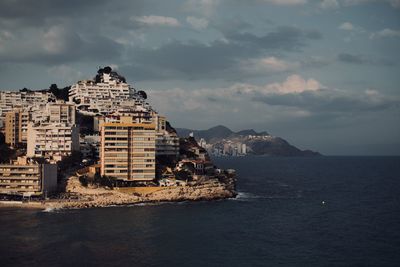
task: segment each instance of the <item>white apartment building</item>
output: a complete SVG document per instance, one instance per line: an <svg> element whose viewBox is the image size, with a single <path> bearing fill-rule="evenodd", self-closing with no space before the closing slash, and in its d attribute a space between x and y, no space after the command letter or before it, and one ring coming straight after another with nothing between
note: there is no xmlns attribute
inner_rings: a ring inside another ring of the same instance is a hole
<svg viewBox="0 0 400 267"><path fill-rule="evenodd" d="M46 112L49 119L48 119L50 123L58 123L75 124L76 118L76 109L74 104L70 103L65 103L62 101L58 101L55 103L48 103L46 106Z"/></svg>
<svg viewBox="0 0 400 267"><path fill-rule="evenodd" d="M5 113L12 111L14 109L19 108L23 109L35 106L46 105L49 101L52 102L56 100L53 94L48 92L44 92L22 91L23 92L15 91L0 91L0 127L4 126Z"/></svg>
<svg viewBox="0 0 400 267"><path fill-rule="evenodd" d="M140 93L136 91L133 87L126 83L125 79L114 72L108 67L98 70L98 75L92 80L82 80L72 86L69 92L69 101L76 103L77 111L83 114L92 116L99 115L108 115L116 111L121 108L135 108L140 106L148 110L151 110L151 106L147 103Z"/></svg>
<svg viewBox="0 0 400 267"><path fill-rule="evenodd" d="M52 158L58 160L65 156L69 156L74 151L79 151L79 129L76 125L61 123L43 123L39 124L29 123L28 127L27 142L27 157L41 157Z"/></svg>

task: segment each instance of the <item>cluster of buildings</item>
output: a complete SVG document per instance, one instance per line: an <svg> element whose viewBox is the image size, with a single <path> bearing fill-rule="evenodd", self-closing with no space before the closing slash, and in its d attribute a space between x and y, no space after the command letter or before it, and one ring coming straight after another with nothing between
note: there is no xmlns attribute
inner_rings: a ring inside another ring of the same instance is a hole
<svg viewBox="0 0 400 267"><path fill-rule="evenodd" d="M212 144L208 143L202 138L198 141L199 146L200 146L207 150L207 151L210 155L217 156L243 156L247 155L248 151L248 148L246 144L238 141L230 140L223 140L220 142Z"/></svg>
<svg viewBox="0 0 400 267"><path fill-rule="evenodd" d="M87 161L95 162L100 164L101 175L111 176L119 181L127 183L153 181L156 177L156 156L179 157L179 139L175 131L170 131L165 117L157 113L146 101L146 94L142 91L137 91L126 83L124 79L108 67L101 69L93 80L80 81L71 87L68 101L57 100L52 93L32 91L6 92L0 92L0 127L5 136L6 143L24 154L24 160L20 159L9 164L0 164L0 194L23 194L42 195L50 190L54 190L53 186L47 186L47 181L53 181L53 176L57 177L57 171L47 174L47 166L53 166L75 152L80 152ZM91 117L93 121L92 132L86 135L80 133L80 127L77 116ZM30 170L35 170L31 175ZM25 172L21 169L29 170Z"/></svg>

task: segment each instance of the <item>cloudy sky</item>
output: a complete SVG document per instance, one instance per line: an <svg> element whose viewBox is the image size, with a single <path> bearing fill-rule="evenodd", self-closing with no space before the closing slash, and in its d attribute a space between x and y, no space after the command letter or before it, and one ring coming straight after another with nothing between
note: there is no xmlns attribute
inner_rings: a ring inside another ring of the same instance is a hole
<svg viewBox="0 0 400 267"><path fill-rule="evenodd" d="M155 109L167 116L174 126L201 129L223 124L235 130L250 128L267 131L274 135L283 137L300 148L317 150L325 154L345 155L400 154L400 50L400 0L208 0L162 1L144 0L140 1L18 0L0 0L0 89L15 90L25 87L34 89L48 88L51 83L57 83L60 87L69 85L81 79L92 78L100 66L110 65L137 88L146 90Z"/></svg>

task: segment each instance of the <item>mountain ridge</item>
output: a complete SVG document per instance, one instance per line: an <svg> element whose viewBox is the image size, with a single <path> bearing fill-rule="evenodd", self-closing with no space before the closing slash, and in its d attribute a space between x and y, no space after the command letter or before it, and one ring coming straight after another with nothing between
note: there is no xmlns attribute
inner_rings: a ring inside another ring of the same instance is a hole
<svg viewBox="0 0 400 267"><path fill-rule="evenodd" d="M231 142L245 144L248 148L248 153L256 155L285 156L320 156L321 154L317 152L309 150L302 150L291 144L283 138L272 136L267 131L258 132L253 129L247 129L236 132L233 131L227 127L222 125L218 125L205 130L195 130L184 128L175 128L180 137L187 137L191 132L198 142L202 138L208 143L214 145L220 145L226 142Z"/></svg>

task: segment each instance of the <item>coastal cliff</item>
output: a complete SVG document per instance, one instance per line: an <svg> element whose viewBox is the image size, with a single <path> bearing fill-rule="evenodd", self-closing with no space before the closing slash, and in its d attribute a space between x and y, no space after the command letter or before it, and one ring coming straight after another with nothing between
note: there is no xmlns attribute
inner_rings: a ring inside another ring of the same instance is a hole
<svg viewBox="0 0 400 267"><path fill-rule="evenodd" d="M134 190L128 191L123 188L116 188L112 189L104 187L93 187L91 188L82 186L77 177L73 176L68 179L66 191L64 198L50 201L45 203L43 207L47 209L66 209L104 207L119 205L127 205L143 203L172 202L210 200L223 199L235 197L237 194L235 190L235 176L227 177L221 180L213 179L199 183L194 183L190 185L184 186L154 187L139 187Z"/></svg>

